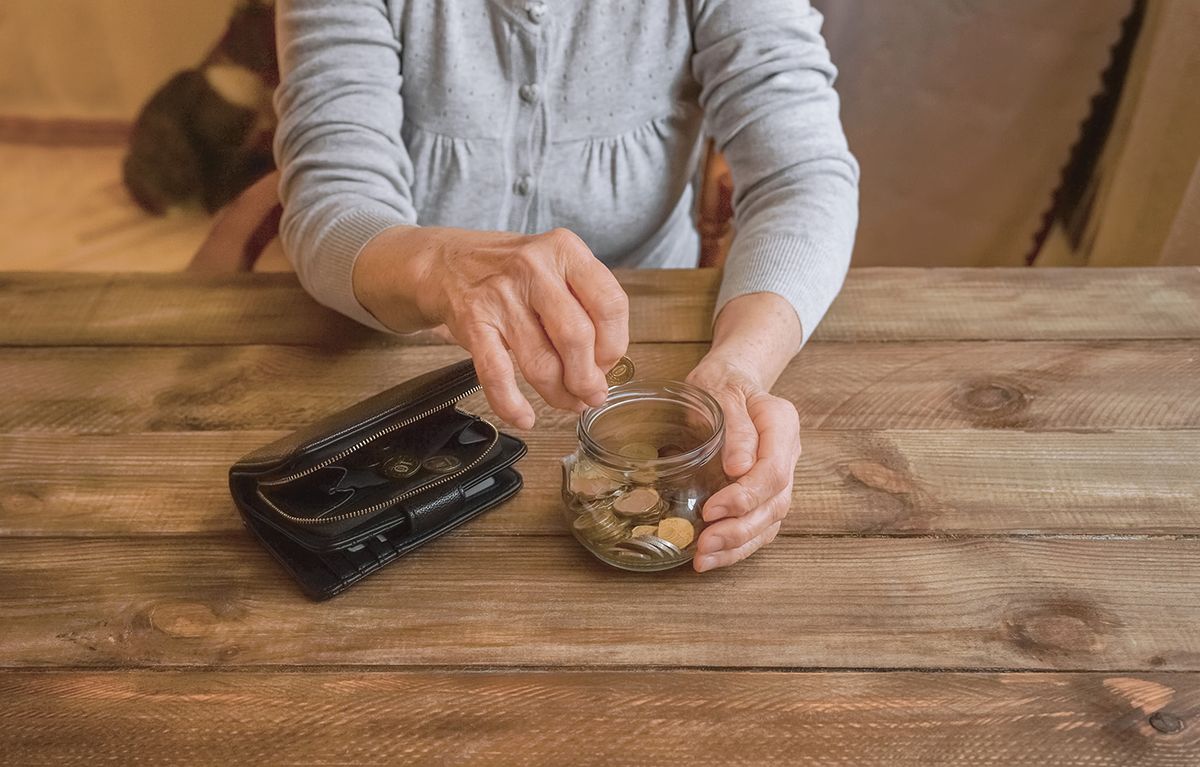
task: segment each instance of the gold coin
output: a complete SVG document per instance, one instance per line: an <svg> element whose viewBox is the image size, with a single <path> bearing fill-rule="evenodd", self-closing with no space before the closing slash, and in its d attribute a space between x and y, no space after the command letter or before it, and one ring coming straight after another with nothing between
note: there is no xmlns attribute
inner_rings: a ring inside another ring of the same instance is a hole
<svg viewBox="0 0 1200 767"><path fill-rule="evenodd" d="M692 523L685 519L678 517L669 517L662 520L658 526L658 536L682 549L686 548L694 539L695 533Z"/></svg>
<svg viewBox="0 0 1200 767"><path fill-rule="evenodd" d="M573 525L576 531L594 543L605 543L617 540L626 536L627 524L617 517L605 506L596 505L589 508L574 520Z"/></svg>
<svg viewBox="0 0 1200 767"><path fill-rule="evenodd" d="M637 537L653 535L657 535L657 525L639 525L634 527L631 532L631 537Z"/></svg>
<svg viewBox="0 0 1200 767"><path fill-rule="evenodd" d="M646 487L639 487L617 497L613 503L612 508L614 512L623 516L636 516L645 514L655 508L659 502L659 494L654 489Z"/></svg>
<svg viewBox="0 0 1200 767"><path fill-rule="evenodd" d="M619 452L622 457L638 460L656 460L659 456L658 450L652 445L642 442L635 442L624 445Z"/></svg>
<svg viewBox="0 0 1200 767"><path fill-rule="evenodd" d="M570 473L569 484L571 492L588 497L596 497L610 494L620 489L621 484L601 474L595 470L577 468Z"/></svg>
<svg viewBox="0 0 1200 767"><path fill-rule="evenodd" d="M631 359L623 355L618 362L611 368L606 377L609 387L617 386L629 382L635 376L635 367Z"/></svg>

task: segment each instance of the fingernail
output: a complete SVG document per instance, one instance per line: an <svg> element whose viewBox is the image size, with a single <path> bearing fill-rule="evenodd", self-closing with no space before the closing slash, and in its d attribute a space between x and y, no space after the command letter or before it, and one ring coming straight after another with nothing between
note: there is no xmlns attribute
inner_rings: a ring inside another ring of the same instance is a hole
<svg viewBox="0 0 1200 767"><path fill-rule="evenodd" d="M699 551L705 554L717 552L724 548L724 540L719 536L711 535L702 540L698 546Z"/></svg>
<svg viewBox="0 0 1200 767"><path fill-rule="evenodd" d="M697 557L696 564L696 569L701 572L709 570L713 568L715 564L715 557L711 556Z"/></svg>
<svg viewBox="0 0 1200 767"><path fill-rule="evenodd" d="M710 522L723 517L727 514L727 509L722 506L716 506L714 507L703 509L702 515L705 520Z"/></svg>
<svg viewBox="0 0 1200 767"><path fill-rule="evenodd" d="M598 407L604 404L607 398L607 391L596 393L589 397L586 401L589 406L594 407Z"/></svg>
<svg viewBox="0 0 1200 767"><path fill-rule="evenodd" d="M535 418L532 414L527 414L518 418L515 424L518 429L525 430L529 430L534 426Z"/></svg>

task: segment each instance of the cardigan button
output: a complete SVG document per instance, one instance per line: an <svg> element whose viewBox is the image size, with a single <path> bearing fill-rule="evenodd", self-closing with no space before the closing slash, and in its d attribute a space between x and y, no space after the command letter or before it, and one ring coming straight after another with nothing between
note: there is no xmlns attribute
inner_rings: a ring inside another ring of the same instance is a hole
<svg viewBox="0 0 1200 767"><path fill-rule="evenodd" d="M531 104L536 103L540 95L540 88L536 83L521 85L519 91L520 98L527 103Z"/></svg>
<svg viewBox="0 0 1200 767"><path fill-rule="evenodd" d="M546 6L544 2L536 1L527 4L525 9L527 16L531 22L536 24L540 23L546 12Z"/></svg>
<svg viewBox="0 0 1200 767"><path fill-rule="evenodd" d="M533 184L532 179L528 174L524 174L514 184L513 190L517 194L523 196L527 195L531 192Z"/></svg>

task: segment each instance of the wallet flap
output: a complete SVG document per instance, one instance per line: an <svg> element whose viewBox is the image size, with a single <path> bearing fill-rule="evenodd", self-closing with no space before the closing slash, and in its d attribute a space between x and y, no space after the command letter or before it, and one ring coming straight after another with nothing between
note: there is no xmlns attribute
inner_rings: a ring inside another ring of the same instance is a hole
<svg viewBox="0 0 1200 767"><path fill-rule="evenodd" d="M356 434L369 432L383 423L415 417L426 411L439 409L473 393L479 387L472 360L466 359L407 381L293 432L246 455L232 467L231 474L270 472L295 463L304 457L320 452Z"/></svg>

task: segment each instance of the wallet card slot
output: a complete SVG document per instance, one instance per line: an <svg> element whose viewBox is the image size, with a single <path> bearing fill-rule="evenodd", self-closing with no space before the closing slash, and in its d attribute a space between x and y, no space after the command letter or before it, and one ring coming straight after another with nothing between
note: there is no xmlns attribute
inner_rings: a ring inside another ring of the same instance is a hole
<svg viewBox="0 0 1200 767"><path fill-rule="evenodd" d="M487 459L499 441L500 434L497 428L487 420L471 416L472 422L463 428L468 428L476 423L485 427L487 436L483 446L471 460L463 461L460 465L442 473L436 473L420 484L367 505L344 509L344 501L339 501L336 505L311 516L301 516L285 511L278 499L272 498L265 490L275 487L275 492L287 493L286 484L292 484L309 477L321 470L335 470L339 468L325 461L322 465L289 475L290 482L285 484L278 480L270 482L260 481L255 491L257 496L270 510L291 523L303 525L317 525L343 521L376 514L459 478ZM337 485L325 492L331 496L340 490L341 479ZM396 426L387 428L386 433L394 433L400 427ZM343 466L341 476L345 476L346 471ZM426 413L423 417L428 418L433 413ZM457 415L466 415L454 409ZM384 435L376 434L376 438Z"/></svg>

